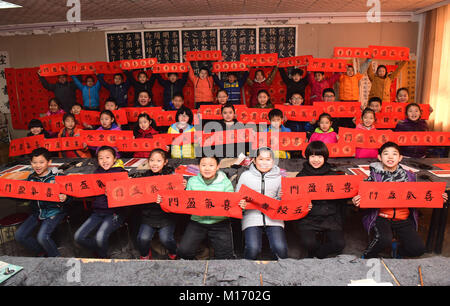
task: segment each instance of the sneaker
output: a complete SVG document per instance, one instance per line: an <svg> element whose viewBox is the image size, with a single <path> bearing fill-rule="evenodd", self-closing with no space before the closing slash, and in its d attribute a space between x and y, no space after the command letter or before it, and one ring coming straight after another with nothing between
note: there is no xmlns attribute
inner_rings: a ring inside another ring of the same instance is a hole
<svg viewBox="0 0 450 306"><path fill-rule="evenodd" d="M140 259L143 260L151 260L152 258L152 252L150 248L148 255L146 256L140 256Z"/></svg>
<svg viewBox="0 0 450 306"><path fill-rule="evenodd" d="M177 259L177 255L175 254L170 254L169 252L168 256L170 260L176 260Z"/></svg>

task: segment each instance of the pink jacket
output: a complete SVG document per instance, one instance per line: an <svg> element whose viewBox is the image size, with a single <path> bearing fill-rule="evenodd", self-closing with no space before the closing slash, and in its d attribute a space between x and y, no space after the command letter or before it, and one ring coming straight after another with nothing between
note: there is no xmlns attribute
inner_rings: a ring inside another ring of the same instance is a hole
<svg viewBox="0 0 450 306"><path fill-rule="evenodd" d="M317 127L315 131L311 136L309 142L316 141L321 141L325 143L336 143L338 142L337 137L337 135L332 128L327 132L325 133L318 128Z"/></svg>
<svg viewBox="0 0 450 306"><path fill-rule="evenodd" d="M378 154L378 150L376 149L360 148L356 148L355 153L355 158L377 158ZM356 129L367 130L377 130L374 128L367 128L360 123L356 127Z"/></svg>

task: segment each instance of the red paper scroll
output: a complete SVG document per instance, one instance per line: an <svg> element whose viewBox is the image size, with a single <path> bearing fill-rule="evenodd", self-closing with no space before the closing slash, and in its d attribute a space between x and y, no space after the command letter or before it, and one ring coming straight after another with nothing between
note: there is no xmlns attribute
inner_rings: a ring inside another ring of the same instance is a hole
<svg viewBox="0 0 450 306"><path fill-rule="evenodd" d="M189 68L188 69L189 65L186 63L169 63L165 64L155 64L153 67L153 73L184 73L188 72Z"/></svg>
<svg viewBox="0 0 450 306"><path fill-rule="evenodd" d="M117 149L122 152L149 152L155 149L161 149L166 150L166 146L171 144L166 139L160 138L140 138L138 139L119 141L116 144Z"/></svg>
<svg viewBox="0 0 450 306"><path fill-rule="evenodd" d="M80 122L85 123L91 125L99 125L100 121L100 112L96 111L93 111L81 110L79 115L80 121Z"/></svg>
<svg viewBox="0 0 450 306"><path fill-rule="evenodd" d="M160 107L127 107L119 109L125 112L128 122L136 122L138 121L138 117L141 113L145 113L149 115L151 118L155 118L157 115L161 113L165 113L165 111Z"/></svg>
<svg viewBox="0 0 450 306"><path fill-rule="evenodd" d="M184 190L183 181L183 175L173 174L175 175L165 175L124 180L108 182L106 185L106 189L108 200L108 208L141 204L152 203L156 202L158 193L162 196L164 191L166 191L170 194L174 193L177 190Z"/></svg>
<svg viewBox="0 0 450 306"><path fill-rule="evenodd" d="M245 185L242 185L239 191L240 197L248 202L246 208L247 209L257 209L272 219L277 220L282 220L287 221L300 219L305 217L309 213L308 206L311 203L309 199L304 198L300 199L281 201L271 198L255 191Z"/></svg>
<svg viewBox="0 0 450 306"><path fill-rule="evenodd" d="M222 119L221 108L223 106L219 105L201 105L199 109L199 114L201 114L201 118L203 119L210 120L217 120Z"/></svg>
<svg viewBox="0 0 450 306"><path fill-rule="evenodd" d="M68 70L70 65L76 64L76 62L67 62L65 63L60 63L52 64L40 65L40 75L43 76L57 76L61 75L68 74Z"/></svg>
<svg viewBox="0 0 450 306"><path fill-rule="evenodd" d="M293 200L301 198L309 198L312 200L339 199L351 198L357 195L360 182L362 182L365 176L341 175L337 175L335 176L313 176L289 178L282 178L282 191L283 193L282 200Z"/></svg>
<svg viewBox="0 0 450 306"><path fill-rule="evenodd" d="M60 189L61 193L80 198L87 197L96 196L105 194L105 188L107 183L113 181L124 180L128 178L128 172L118 172L120 173L102 174L71 175L63 176L56 176L56 183L60 185Z"/></svg>
<svg viewBox="0 0 450 306"><path fill-rule="evenodd" d="M125 70L143 69L146 68L153 67L157 62L157 58L148 58L144 59L123 60L121 62L121 68Z"/></svg>
<svg viewBox="0 0 450 306"><path fill-rule="evenodd" d="M161 206L163 210L173 213L194 215L201 216L221 216L242 219L242 210L238 205L240 200L242 199L239 193L229 192L197 191L176 190L178 191L164 191L160 193L162 200Z"/></svg>
<svg viewBox="0 0 450 306"><path fill-rule="evenodd" d="M10 157L23 155L28 154L29 154L35 149L41 147L43 142L44 142L44 135L36 135L38 136L34 136L22 138L11 140L10 144L9 155Z"/></svg>
<svg viewBox="0 0 450 306"><path fill-rule="evenodd" d="M245 64L253 67L268 66L276 66L278 63L278 55L277 53L274 53L270 54L250 54L252 55L242 54L240 56L240 61L244 62Z"/></svg>
<svg viewBox="0 0 450 306"><path fill-rule="evenodd" d="M369 148L376 149L380 147L385 143L389 141L393 141L393 132L389 130L365 130L345 128L340 128L339 133L339 141L343 143L349 144L353 144L359 148Z"/></svg>
<svg viewBox="0 0 450 306"><path fill-rule="evenodd" d="M63 124L63 118L64 114L59 114L55 115L48 116L42 117L38 119L42 122L42 123L45 130L57 133L64 127Z"/></svg>
<svg viewBox="0 0 450 306"><path fill-rule="evenodd" d="M60 202L59 196L60 192L59 185L55 184L35 182L16 180L4 179L0 179L0 197L7 197L23 199L36 200L48 201L53 202Z"/></svg>
<svg viewBox="0 0 450 306"><path fill-rule="evenodd" d="M355 156L356 148L354 144L348 144L340 142L336 143L327 143L326 145L328 149L330 158L343 157L351 157Z"/></svg>
<svg viewBox="0 0 450 306"><path fill-rule="evenodd" d="M71 75L91 75L95 74L96 70L96 64L97 63L94 62L90 63L75 63L68 66L68 74Z"/></svg>
<svg viewBox="0 0 450 306"><path fill-rule="evenodd" d="M61 139L63 138L51 138L49 139L45 139L43 142L42 147L46 148L48 151L53 152L57 152L61 151Z"/></svg>
<svg viewBox="0 0 450 306"><path fill-rule="evenodd" d="M410 51L409 48L405 47L400 47L380 46L369 46L369 48L372 52L372 55L374 59L395 60L409 60L409 55Z"/></svg>
<svg viewBox="0 0 450 306"><path fill-rule="evenodd" d="M257 133L254 133L251 139L252 144L252 148L255 150L262 147L270 147L275 150L289 151L293 151L302 150L307 140L306 133L302 132L277 132L279 133L271 132L261 132Z"/></svg>
<svg viewBox="0 0 450 306"><path fill-rule="evenodd" d="M352 118L356 116L360 111L360 102L314 102L312 106L316 107L319 113L323 113L324 112L330 114L334 118L343 118L348 117Z"/></svg>
<svg viewBox="0 0 450 306"><path fill-rule="evenodd" d="M406 117L405 112L406 106L409 104L405 103L391 102L385 102L387 103L383 103L381 110L382 113L387 114L395 113L400 115L399 118L405 119ZM428 104L419 104L419 106L421 110L421 119L425 120L429 119L430 113L430 105Z"/></svg>
<svg viewBox="0 0 450 306"><path fill-rule="evenodd" d="M117 141L124 140L131 140L134 138L133 131L121 131L99 130L80 130L80 136L83 137L88 146L116 146Z"/></svg>
<svg viewBox="0 0 450 306"><path fill-rule="evenodd" d="M316 106L302 106L280 105L275 105L275 108L280 109L286 117L288 120L304 122L309 122L313 120L314 118L316 121L321 113L317 108Z"/></svg>
<svg viewBox="0 0 450 306"><path fill-rule="evenodd" d="M305 55L307 56L300 56L284 58L279 58L279 60L278 67L283 68L297 66L304 66L308 64L313 58L313 56L309 55Z"/></svg>
<svg viewBox="0 0 450 306"><path fill-rule="evenodd" d="M240 109L236 109L236 117L239 122L244 123L249 123L249 122L257 124L260 123L270 123L268 115L271 109L267 109L247 108L242 108Z"/></svg>
<svg viewBox="0 0 450 306"><path fill-rule="evenodd" d="M230 130L222 131L211 133L203 133L201 137L202 137L202 143L201 141L203 147L207 147L215 145L219 145L239 143L244 143L251 142L254 137L253 133L254 133L252 129L240 129L236 130Z"/></svg>
<svg viewBox="0 0 450 306"><path fill-rule="evenodd" d="M362 182L359 189L359 193L361 196L360 208L408 208L412 207L421 208L443 208L443 201L442 194L445 192L446 182Z"/></svg>
<svg viewBox="0 0 450 306"><path fill-rule="evenodd" d="M217 62L213 63L213 68L212 72L224 72L243 71L248 71L247 63L239 61L235 61L237 62Z"/></svg>
<svg viewBox="0 0 450 306"><path fill-rule="evenodd" d="M392 136L392 141L396 143L400 146L448 146L450 143L450 132L395 132Z"/></svg>
<svg viewBox="0 0 450 306"><path fill-rule="evenodd" d="M60 150L63 151L79 150L84 148L83 139L84 138L78 137L60 137L62 138L58 138L60 142ZM45 139L44 142L45 144Z"/></svg>
<svg viewBox="0 0 450 306"><path fill-rule="evenodd" d="M334 57L340 57L355 58L353 57L360 58L371 58L372 56L372 51L368 48L359 48L339 47L335 47L334 50Z"/></svg>
<svg viewBox="0 0 450 306"><path fill-rule="evenodd" d="M218 61L223 59L222 56L222 51L218 50L220 51L187 51L186 54L186 60L189 61Z"/></svg>
<svg viewBox="0 0 450 306"><path fill-rule="evenodd" d="M308 71L313 71L334 72L345 72L347 68L347 60L335 59L317 58L313 58L310 62L307 68Z"/></svg>
<svg viewBox="0 0 450 306"><path fill-rule="evenodd" d="M163 111L165 112L158 113L152 117L150 118L153 118L158 126L169 126L176 122L176 115L177 111Z"/></svg>

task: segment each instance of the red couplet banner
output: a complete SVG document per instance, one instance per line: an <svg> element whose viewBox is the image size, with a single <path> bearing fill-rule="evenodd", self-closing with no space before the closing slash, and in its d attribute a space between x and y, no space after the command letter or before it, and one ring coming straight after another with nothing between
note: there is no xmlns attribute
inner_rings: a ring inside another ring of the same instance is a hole
<svg viewBox="0 0 450 306"><path fill-rule="evenodd" d="M240 56L240 60L248 65L253 67L266 66L276 66L278 62L278 55L277 53L273 53L271 54L241 54Z"/></svg>
<svg viewBox="0 0 450 306"><path fill-rule="evenodd" d="M334 57L343 57L352 58L356 57L357 58L371 58L372 56L372 51L368 48L361 48L341 47L335 47L334 50Z"/></svg>
<svg viewBox="0 0 450 306"><path fill-rule="evenodd" d="M236 118L239 122L244 123L256 123L254 124L263 123L270 123L269 119L268 114L271 111L267 109L245 108L238 108L240 109L236 109Z"/></svg>
<svg viewBox="0 0 450 306"><path fill-rule="evenodd" d="M243 71L248 71L248 68L246 63L239 61L235 61L237 62L217 62L213 63L213 68L212 72L224 72Z"/></svg>
<svg viewBox="0 0 450 306"><path fill-rule="evenodd" d="M361 197L360 207L363 208L419 208L443 208L443 201L442 194L445 192L446 182L373 182L360 182L359 193Z"/></svg>
<svg viewBox="0 0 450 306"><path fill-rule="evenodd" d="M242 210L238 205L240 200L242 199L239 193L229 192L197 191L176 190L178 191L164 191L160 193L162 200L161 206L163 210L173 213L194 215L201 216L221 216L242 219Z"/></svg>
<svg viewBox="0 0 450 306"><path fill-rule="evenodd" d="M408 103L388 102L383 102L383 104L381 110L382 113L396 113L401 115L401 119L406 119L405 110ZM419 106L421 110L421 119L428 120L431 112L429 104L419 104Z"/></svg>
<svg viewBox="0 0 450 306"><path fill-rule="evenodd" d="M302 132L281 132L277 133L273 132L259 132L257 133L253 133L253 137L251 139L252 144L252 148L255 150L261 147L270 147L275 150L281 150L285 151L294 150L301 150L306 142L307 140L306 133Z"/></svg>
<svg viewBox="0 0 450 306"><path fill-rule="evenodd" d="M183 182L183 176L178 174L171 175L156 176L122 180L118 181L111 181L106 183L106 192L108 199L108 207L117 207L150 203L156 202L158 194L162 195L162 191L167 191L170 193L184 189Z"/></svg>
<svg viewBox="0 0 450 306"><path fill-rule="evenodd" d="M334 176L313 176L289 178L282 178L282 193L283 191L282 201L287 200L294 200L304 198L308 198L312 200L340 199L351 198L358 194L359 184L363 181L364 177L362 176L346 175L338 175Z"/></svg>
<svg viewBox="0 0 450 306"><path fill-rule="evenodd" d="M96 111L90 111L82 110L78 116L80 123L85 123L91 125L99 125L100 123L100 112ZM115 117L116 122L122 125L128 124L127 114L125 110L123 109L118 109L120 110L116 110L112 111Z"/></svg>
<svg viewBox="0 0 450 306"><path fill-rule="evenodd" d="M145 59L125 60L121 60L121 68L125 70L141 69L153 67L157 62L157 58L147 58Z"/></svg>
<svg viewBox="0 0 450 306"><path fill-rule="evenodd" d="M36 200L46 201L53 202L60 202L59 196L60 192L59 184L46 183L34 182L17 180L5 179L0 179L0 197L6 197L23 199Z"/></svg>
<svg viewBox="0 0 450 306"><path fill-rule="evenodd" d="M150 118L154 118L159 114L165 112L161 107L125 107L120 109L126 112L125 113L127 117L128 122L137 122L138 120L138 116L143 113L149 114Z"/></svg>
<svg viewBox="0 0 450 306"><path fill-rule="evenodd" d="M345 60L339 59L317 58L313 58L310 62L307 68L308 71L314 71L335 72L345 72L347 68L347 61Z"/></svg>
<svg viewBox="0 0 450 306"><path fill-rule="evenodd" d="M172 73L170 72L179 73L185 73L189 71L189 67L188 63L168 63L166 64L155 64L152 69L153 73Z"/></svg>
<svg viewBox="0 0 450 306"><path fill-rule="evenodd" d="M120 173L106 174L92 174L78 175L56 176L56 183L60 185L61 193L80 198L95 196L105 194L105 188L107 183L113 181L124 180L128 178L128 172L118 172Z"/></svg>
<svg viewBox="0 0 450 306"><path fill-rule="evenodd" d="M189 61L218 61L223 59L221 50L217 50L219 51L187 51L186 54L186 60Z"/></svg>
<svg viewBox="0 0 450 306"><path fill-rule="evenodd" d="M116 146L117 141L127 140L131 140L134 138L133 131L119 131L97 130L80 130L80 136L84 138L85 142L90 146L101 146L105 145L110 146Z"/></svg>
<svg viewBox="0 0 450 306"><path fill-rule="evenodd" d="M372 52L372 57L375 59L396 60L409 60L409 55L410 51L409 48L405 47L401 47L381 46L374 46L372 45L368 47Z"/></svg>
<svg viewBox="0 0 450 306"><path fill-rule="evenodd" d="M316 107L318 112L321 113L325 112L329 114L335 118L343 118L348 117L352 118L356 116L360 110L360 102L314 102L312 106Z"/></svg>
<svg viewBox="0 0 450 306"><path fill-rule="evenodd" d="M161 149L166 150L166 146L171 144L167 139L159 138L140 138L138 139L118 141L116 144L117 149L122 152L149 152L155 149Z"/></svg>
<svg viewBox="0 0 450 306"><path fill-rule="evenodd" d="M10 141L9 155L10 157L23 155L28 154L29 154L35 149L41 147L43 142L44 142L44 135L36 135L38 136L33 136L22 138L14 139Z"/></svg>
<svg viewBox="0 0 450 306"><path fill-rule="evenodd" d="M297 66L306 66L313 58L314 57L310 55L306 55L304 56L300 56L284 58L279 58L279 60L278 67L283 68Z"/></svg>
<svg viewBox="0 0 450 306"><path fill-rule="evenodd" d="M321 112L318 110L316 106L302 106L280 105L275 105L275 108L281 110L288 120L294 121L305 122L309 122L313 120L317 120Z"/></svg>

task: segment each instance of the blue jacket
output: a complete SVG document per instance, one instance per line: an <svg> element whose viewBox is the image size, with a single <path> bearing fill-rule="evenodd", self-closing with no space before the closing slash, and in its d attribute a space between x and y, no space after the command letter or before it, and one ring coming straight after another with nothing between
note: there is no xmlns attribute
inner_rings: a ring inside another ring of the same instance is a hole
<svg viewBox="0 0 450 306"><path fill-rule="evenodd" d="M244 85L246 80L247 80L249 73L250 72L245 72L242 78L237 80L233 83L229 83L228 81L223 81L218 78L216 74L213 74L213 78L215 82L220 88L221 89L225 90L228 94L228 101L235 105L237 104L241 104L241 90Z"/></svg>
<svg viewBox="0 0 450 306"><path fill-rule="evenodd" d="M101 84L97 79L97 81L94 86L90 87L86 85L83 85L80 81L76 76L72 76L72 78L75 84L82 93L83 99L83 103L85 108L99 108L99 92L101 88Z"/></svg>
<svg viewBox="0 0 450 306"><path fill-rule="evenodd" d="M124 82L119 85L111 84L107 83L104 79L104 75L99 73L98 78L98 79L102 85L104 87L110 92L110 96L115 99L119 108L122 107L127 107L128 105L128 91L130 87L130 81L128 77L125 82Z"/></svg>

